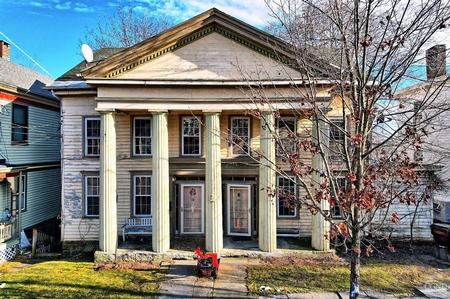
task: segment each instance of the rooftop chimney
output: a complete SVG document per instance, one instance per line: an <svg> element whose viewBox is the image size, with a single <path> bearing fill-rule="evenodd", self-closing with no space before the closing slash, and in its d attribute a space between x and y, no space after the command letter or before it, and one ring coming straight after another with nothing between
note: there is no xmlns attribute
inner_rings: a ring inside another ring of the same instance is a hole
<svg viewBox="0 0 450 299"><path fill-rule="evenodd" d="M431 80L437 77L442 76L446 74L446 48L445 43L441 45L436 45L430 48L426 52L426 64L427 80Z"/></svg>
<svg viewBox="0 0 450 299"><path fill-rule="evenodd" d="M9 61L10 59L10 44L7 42L3 40L0 40L0 58L5 59Z"/></svg>

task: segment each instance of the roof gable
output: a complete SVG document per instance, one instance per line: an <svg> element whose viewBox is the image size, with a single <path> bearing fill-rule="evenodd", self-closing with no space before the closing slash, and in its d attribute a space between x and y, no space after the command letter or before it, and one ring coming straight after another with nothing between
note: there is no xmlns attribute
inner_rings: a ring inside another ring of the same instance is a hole
<svg viewBox="0 0 450 299"><path fill-rule="evenodd" d="M281 80L298 79L302 77L301 73L276 61L246 47L216 32L213 32L185 46L142 64L127 72L118 75L116 79L155 80L188 80L192 81L209 80Z"/></svg>
<svg viewBox="0 0 450 299"><path fill-rule="evenodd" d="M83 76L88 79L95 78L115 78L165 54L179 49L194 42L212 33L217 33L263 55L295 68L295 57L290 50L290 46L281 40L256 28L234 18L214 8L213 8L156 36L121 51L90 67L82 72Z"/></svg>

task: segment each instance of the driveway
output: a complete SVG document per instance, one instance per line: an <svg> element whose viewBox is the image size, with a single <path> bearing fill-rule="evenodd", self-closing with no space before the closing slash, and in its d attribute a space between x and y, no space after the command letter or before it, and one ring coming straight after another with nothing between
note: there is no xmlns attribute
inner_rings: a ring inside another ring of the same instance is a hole
<svg viewBox="0 0 450 299"><path fill-rule="evenodd" d="M171 266L169 272L160 287L159 298L249 298L246 283L246 268L249 263L256 261L246 258L222 258L218 276L216 280L205 278L198 278L195 274L196 260L175 260Z"/></svg>

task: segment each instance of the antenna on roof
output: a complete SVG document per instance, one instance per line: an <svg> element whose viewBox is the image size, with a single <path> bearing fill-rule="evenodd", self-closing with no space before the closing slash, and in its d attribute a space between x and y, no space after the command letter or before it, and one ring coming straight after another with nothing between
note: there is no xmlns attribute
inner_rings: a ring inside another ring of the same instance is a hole
<svg viewBox="0 0 450 299"><path fill-rule="evenodd" d="M91 63L93 61L94 55L93 57L93 52L90 46L86 44L82 44L81 49L82 54L87 63Z"/></svg>

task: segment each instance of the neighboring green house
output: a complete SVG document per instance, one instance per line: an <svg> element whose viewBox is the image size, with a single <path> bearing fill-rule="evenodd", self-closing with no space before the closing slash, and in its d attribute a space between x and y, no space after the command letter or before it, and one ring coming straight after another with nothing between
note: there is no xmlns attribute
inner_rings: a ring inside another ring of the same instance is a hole
<svg viewBox="0 0 450 299"><path fill-rule="evenodd" d="M20 232L24 231L30 238L31 229L36 228L43 230L58 230L57 218L60 213L60 191L61 187L60 174L60 102L50 91L43 88L53 80L32 70L11 62L9 56L10 49L8 42L0 41L0 262L12 257L15 253L20 240Z"/></svg>

